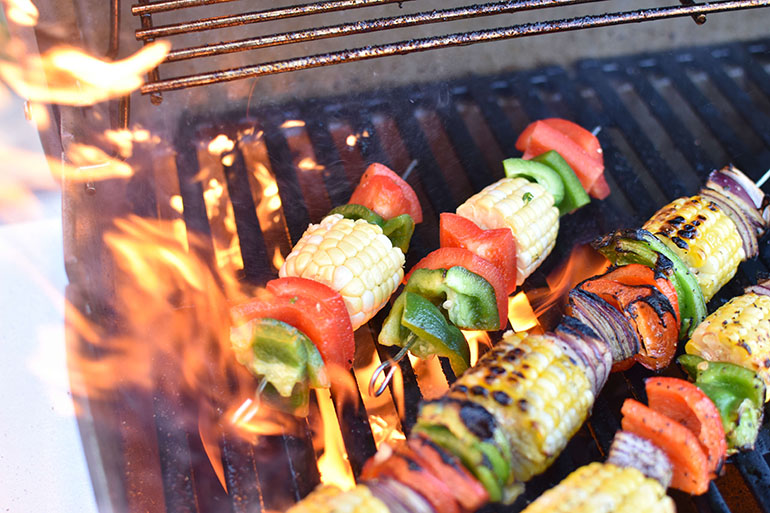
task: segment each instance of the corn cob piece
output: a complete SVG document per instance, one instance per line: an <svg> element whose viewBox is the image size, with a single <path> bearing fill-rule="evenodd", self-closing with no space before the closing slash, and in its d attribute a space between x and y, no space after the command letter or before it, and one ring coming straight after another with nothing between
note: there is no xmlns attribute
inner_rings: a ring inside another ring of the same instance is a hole
<svg viewBox="0 0 770 513"><path fill-rule="evenodd" d="M301 277L324 283L340 293L351 317L352 326L354 330L368 321L384 306L403 278L405 258L401 249L394 247L380 227L360 219L354 221L337 214L326 216L319 224L311 224L286 259L279 272L280 277Z"/></svg>
<svg viewBox="0 0 770 513"><path fill-rule="evenodd" d="M368 487L364 485L359 485L348 491L343 491L334 486L322 485L317 488L303 500L288 509L286 513L389 513L389 509L383 501L373 495Z"/></svg>
<svg viewBox="0 0 770 513"><path fill-rule="evenodd" d="M644 225L645 229L655 234L677 254L695 276L707 302L734 276L738 266L746 257L741 238L736 224L713 202L698 195L675 200L661 209Z"/></svg>
<svg viewBox="0 0 770 513"><path fill-rule="evenodd" d="M510 228L516 241L517 285L521 284L545 259L554 247L559 227L559 211L554 205L554 198L545 188L540 185L520 177L502 179L488 186L470 198L457 209L457 214L471 220L483 229Z"/></svg>
<svg viewBox="0 0 770 513"><path fill-rule="evenodd" d="M525 481L545 470L559 454L586 418L594 402L592 386L580 362L580 357L564 342L554 336L517 334L509 331L500 342L480 359L477 365L467 371L450 388L449 397L468 400L481 405L492 414L507 437L512 456L512 471L516 481Z"/></svg>
<svg viewBox="0 0 770 513"><path fill-rule="evenodd" d="M770 401L770 296L748 293L732 299L709 316L698 326L685 347L686 352L714 362L728 362L748 368L757 373L765 383L767 389L765 402Z"/></svg>
<svg viewBox="0 0 770 513"><path fill-rule="evenodd" d="M644 476L639 470L629 467L622 468L612 464L595 462L580 468L573 472L558 485L548 491L525 509L522 513L582 513L653 513L675 512L675 507L671 498L667 496L662 485L655 480Z"/></svg>

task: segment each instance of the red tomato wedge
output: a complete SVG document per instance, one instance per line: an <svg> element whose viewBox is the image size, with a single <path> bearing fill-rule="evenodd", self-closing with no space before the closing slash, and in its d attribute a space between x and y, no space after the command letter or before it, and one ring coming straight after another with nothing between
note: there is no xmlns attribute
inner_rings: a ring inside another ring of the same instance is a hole
<svg viewBox="0 0 770 513"><path fill-rule="evenodd" d="M326 365L337 365L347 370L351 368L355 353L355 342L349 315L342 302L344 315L340 315L341 311L331 295L321 289L326 286L311 280L305 280L317 285L309 285L304 290L299 282L281 283L284 279L274 280L268 286L271 292L232 307L230 312L238 325L257 318L272 318L286 323L296 328L308 336L318 349Z"/></svg>
<svg viewBox="0 0 770 513"><path fill-rule="evenodd" d="M528 126L516 141L516 148L523 152L525 159L534 157L551 150L555 150L566 160L577 176L585 190L590 193L595 183L603 173L604 169L603 161L596 158L589 153L571 138L544 121L536 121Z"/></svg>
<svg viewBox="0 0 770 513"><path fill-rule="evenodd" d="M387 220L405 213L410 215L416 224L422 222L423 218L419 201L415 192L410 185L388 167L375 162L368 167L350 198L349 203L362 205L372 210Z"/></svg>
<svg viewBox="0 0 770 513"><path fill-rule="evenodd" d="M422 268L435 269L448 269L454 266L460 266L482 277L491 284L495 292L500 321L500 329L504 329L507 324L508 304L505 280L502 271L496 265L464 248L450 247L435 250L419 261L404 278L404 283L406 283L414 270Z"/></svg>
<svg viewBox="0 0 770 513"><path fill-rule="evenodd" d="M726 457L727 446L724 429L719 412L714 404L706 394L694 384L677 378L661 377L654 377L646 380L645 387L647 394L649 407L658 412L678 422L690 430L699 440L708 460L708 468L711 473L711 478L715 478Z"/></svg>
<svg viewBox="0 0 770 513"><path fill-rule="evenodd" d="M366 480L382 477L390 477L411 488L425 498L432 507L435 512L460 513L460 507L448 486L444 482L440 476L436 476L422 460L408 445L405 444L399 447L386 458L379 453L367 461L362 470L360 478Z"/></svg>
<svg viewBox="0 0 770 513"><path fill-rule="evenodd" d="M592 187L591 190L587 191L589 195L598 199L605 199L611 192L609 185L606 180L604 173L597 178Z"/></svg>
<svg viewBox="0 0 770 513"><path fill-rule="evenodd" d="M700 495L707 492L710 479L707 457L702 448L696 436L688 429L676 421L632 399L626 399L621 410L623 416L621 424L623 430L628 431L652 442L665 452L672 466L673 474L671 487L695 495Z"/></svg>
<svg viewBox="0 0 770 513"><path fill-rule="evenodd" d="M479 227L472 221L456 214L448 213L440 213L440 247L458 247L466 249L498 266L502 270L506 286L506 294L512 293L516 287L516 250L515 243L511 230L506 228L485 230Z"/></svg>

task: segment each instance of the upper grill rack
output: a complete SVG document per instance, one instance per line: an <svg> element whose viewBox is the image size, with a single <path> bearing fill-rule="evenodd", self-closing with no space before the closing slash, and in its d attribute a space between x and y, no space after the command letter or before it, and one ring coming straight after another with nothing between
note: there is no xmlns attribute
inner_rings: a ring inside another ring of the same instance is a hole
<svg viewBox="0 0 770 513"><path fill-rule="evenodd" d="M238 67L161 79L158 67L148 74L148 81L141 89L142 94L151 94L154 104L162 101L161 92L236 80L430 50L544 34L687 16L691 16L698 23L704 23L706 14L770 6L770 0L728 0L699 4L691 0L680 0L678 5L540 21L477 31L461 32L314 54ZM571 5L595 3L605 0L508 0L502 1L317 27L250 38L212 43L172 50L164 62L172 62L302 42L308 42L415 26ZM136 38L146 43L160 38L250 24L396 3L400 4L415 0L333 0L202 19L154 27L152 14L183 10L191 7L227 3L235 0L168 0L150 3L145 0L140 0L139 4L132 6L132 13L141 19L141 29L136 31Z"/></svg>

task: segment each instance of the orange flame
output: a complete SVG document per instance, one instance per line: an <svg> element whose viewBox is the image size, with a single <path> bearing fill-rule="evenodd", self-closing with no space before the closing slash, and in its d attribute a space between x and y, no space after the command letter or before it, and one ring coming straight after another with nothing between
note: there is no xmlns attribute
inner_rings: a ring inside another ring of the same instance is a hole
<svg viewBox="0 0 770 513"><path fill-rule="evenodd" d="M324 452L317 462L322 482L327 485L334 485L344 490L351 489L356 485L351 466L347 458L347 452L344 446L341 432L329 391L325 389L315 389L322 421L324 433Z"/></svg>
<svg viewBox="0 0 770 513"><path fill-rule="evenodd" d="M371 427L376 446L379 448L382 443L386 443L390 445L396 445L398 442L406 440L405 434L396 426L382 417L377 415L369 415L368 419Z"/></svg>
<svg viewBox="0 0 770 513"><path fill-rule="evenodd" d="M39 17L39 12L36 6L29 0L4 0L5 8L5 13L8 20L19 25L31 27L36 25Z"/></svg>
<svg viewBox="0 0 770 513"><path fill-rule="evenodd" d="M509 303L509 308L508 317L512 328L514 332L521 332L529 330L539 325L538 320L526 294L522 291L508 299Z"/></svg>
<svg viewBox="0 0 770 513"><path fill-rule="evenodd" d="M19 95L34 102L51 103L80 106L93 105L112 98L123 96L139 88L144 82L143 75L160 64L168 53L171 45L165 41L159 41L148 44L134 54L122 60L110 62L92 56L79 49L63 46L56 47L41 56L26 50L20 41L12 40L6 47L9 53L15 57L15 61L0 60L0 78Z"/></svg>
<svg viewBox="0 0 770 513"><path fill-rule="evenodd" d="M437 357L433 357L426 359L420 359L409 353L409 358L418 381L421 393L426 400L434 399L440 397L448 388L446 377L442 369L440 361Z"/></svg>
<svg viewBox="0 0 770 513"><path fill-rule="evenodd" d="M492 344L489 334L485 331L472 331L462 331L469 345L470 351L470 364L471 366L475 365L478 360L479 354L479 344L483 344L489 348Z"/></svg>

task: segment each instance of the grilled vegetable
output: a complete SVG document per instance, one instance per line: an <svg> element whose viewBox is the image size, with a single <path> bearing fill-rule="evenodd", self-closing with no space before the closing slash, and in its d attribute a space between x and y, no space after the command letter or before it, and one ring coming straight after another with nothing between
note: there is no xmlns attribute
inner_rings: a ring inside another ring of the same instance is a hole
<svg viewBox="0 0 770 513"><path fill-rule="evenodd" d="M577 177L575 173L566 161L555 150L551 150L532 158L532 162L538 162L547 165L559 174L564 186L564 198L558 205L561 216L572 212L590 203L590 198Z"/></svg>
<svg viewBox="0 0 770 513"><path fill-rule="evenodd" d="M408 283L412 274L419 269L447 269L459 266L483 278L493 287L499 321L498 325L493 329L501 329L507 325L508 303L505 282L502 272L497 266L465 249L451 247L449 248L441 248L432 252L418 262L410 271L404 280Z"/></svg>
<svg viewBox="0 0 770 513"><path fill-rule="evenodd" d="M280 277L302 277L324 283L340 293L347 307L354 330L366 322L383 307L403 277L404 254L399 248L395 248L380 227L362 220L352 221L337 213L326 217L318 224L309 227L287 257L279 272Z"/></svg>
<svg viewBox="0 0 770 513"><path fill-rule="evenodd" d="M675 287L679 309L680 329L679 336L680 340L690 336L693 330L706 317L706 307L703 294L695 276L673 251L648 230L638 229L618 231L599 238L592 243L593 247L603 254L616 265L623 265L637 263L650 267L666 276Z"/></svg>
<svg viewBox="0 0 770 513"><path fill-rule="evenodd" d="M541 120L530 124L522 133L516 141L516 148L525 153L523 158L530 159L551 150L557 151L569 165L578 177L584 189L590 195L599 199L604 199L609 193L609 188L595 187L599 179L603 177L604 165L600 154L595 149L598 145L598 141L591 133L579 126L566 120ZM586 149L590 143L591 149Z"/></svg>
<svg viewBox="0 0 770 513"><path fill-rule="evenodd" d="M516 289L516 246L510 229L506 228L483 230L472 221L456 214L448 213L440 213L440 244L442 248L449 247L457 247L466 249L495 265L501 270L506 286L506 293L510 294Z"/></svg>
<svg viewBox="0 0 770 513"><path fill-rule="evenodd" d="M685 347L686 352L714 362L729 362L751 369L759 375L767 387L770 383L770 297L753 293L749 293L734 298L707 317L705 321L699 325ZM766 392L765 402L770 400L770 392Z"/></svg>
<svg viewBox="0 0 770 513"><path fill-rule="evenodd" d="M671 498L667 496L665 488L655 480L646 477L639 470L629 467L624 468L608 463L595 462L575 470L557 486L549 490L526 508L522 513L592 513L599 512L656 513L675 512L675 507Z"/></svg>
<svg viewBox="0 0 770 513"><path fill-rule="evenodd" d="M741 450L753 449L762 421L765 396L765 385L755 372L734 364L723 362L710 362L694 355L681 355L678 360L690 377L695 380L695 385L706 393L718 409L726 437L729 455Z"/></svg>
<svg viewBox="0 0 770 513"><path fill-rule="evenodd" d="M629 271L627 266L612 270L603 275L586 280L580 284L578 288L598 296L622 312L637 332L640 348L635 358L646 367L655 370L665 367L669 364L675 353L678 329L677 314L668 299L658 288L653 270L638 264L632 264L633 268ZM626 284L633 281L643 283L639 285Z"/></svg>
<svg viewBox="0 0 770 513"><path fill-rule="evenodd" d="M553 335L524 335L508 333L503 340L481 358L479 363L457 380L450 389L448 397L471 401L484 407L495 419L507 437L512 456L512 473L517 481L525 481L546 469L564 447L569 439L583 422L594 400L592 386L582 368L581 359L570 346Z"/></svg>
<svg viewBox="0 0 770 513"><path fill-rule="evenodd" d="M652 442L664 451L672 465L673 473L671 486L675 488L694 495L706 493L711 475L708 469L707 457L695 435L691 431L674 420L632 399L626 399L621 410L622 416L622 429Z"/></svg>
<svg viewBox="0 0 770 513"><path fill-rule="evenodd" d="M645 384L646 391L650 408L678 422L696 435L707 456L708 468L715 478L726 457L727 444L719 412L710 398L696 386L682 379L663 377L648 378Z"/></svg>
<svg viewBox="0 0 770 513"><path fill-rule="evenodd" d="M390 478L385 477L372 480L368 480L365 484L370 490L372 495L376 497L386 504L390 513L436 513L431 506L420 494L410 487Z"/></svg>
<svg viewBox="0 0 770 513"><path fill-rule="evenodd" d="M644 225L645 229L658 236L685 263L696 278L706 301L710 300L716 292L734 276L740 262L745 259L742 241L735 224L715 203L700 196L694 196L687 198L679 198L661 209Z"/></svg>
<svg viewBox="0 0 770 513"><path fill-rule="evenodd" d="M365 206L350 203L333 208L327 215L340 214L346 219L357 220L362 219L383 229L383 233L390 239L393 246L401 249L405 255L408 250L409 244L414 231L415 224L411 217L407 214L401 214L386 221L379 215Z"/></svg>
<svg viewBox="0 0 770 513"><path fill-rule="evenodd" d="M335 486L323 485L317 488L303 500L288 509L286 513L392 513L385 501L374 496L368 485L360 484L353 489L344 492Z"/></svg>
<svg viewBox="0 0 770 513"><path fill-rule="evenodd" d="M565 191L565 185L558 173L553 169L547 165L529 160L525 160L520 158L511 158L503 161L503 165L506 176L510 178L522 177L532 182L538 183L546 189L554 198L554 205L559 206L564 199Z"/></svg>
<svg viewBox="0 0 770 513"><path fill-rule="evenodd" d="M645 476L656 480L666 489L670 486L672 475L672 469L671 464L663 451L650 441L626 431L620 431L615 434L612 442L607 460L608 463L621 467L632 467L642 472Z"/></svg>
<svg viewBox="0 0 770 513"><path fill-rule="evenodd" d="M447 321L441 311L427 299L407 289L395 302L383 326L378 339L381 345L406 347L420 358L428 358L435 355L448 357L454 373L460 376L470 365L470 352L467 341L458 328Z"/></svg>
<svg viewBox="0 0 770 513"><path fill-rule="evenodd" d="M358 204L365 206L380 215L386 220L393 218L402 214L408 214L416 224L422 223L422 211L416 193L403 179L384 165L377 163L373 163L366 170L351 197L349 203Z"/></svg>
<svg viewBox="0 0 770 513"><path fill-rule="evenodd" d="M470 220L483 229L508 228L512 231L516 244L517 273L517 285L521 284L545 259L554 247L559 225L559 212L555 205L553 196L540 185L521 178L504 178L489 186L470 198L457 209L457 214Z"/></svg>

